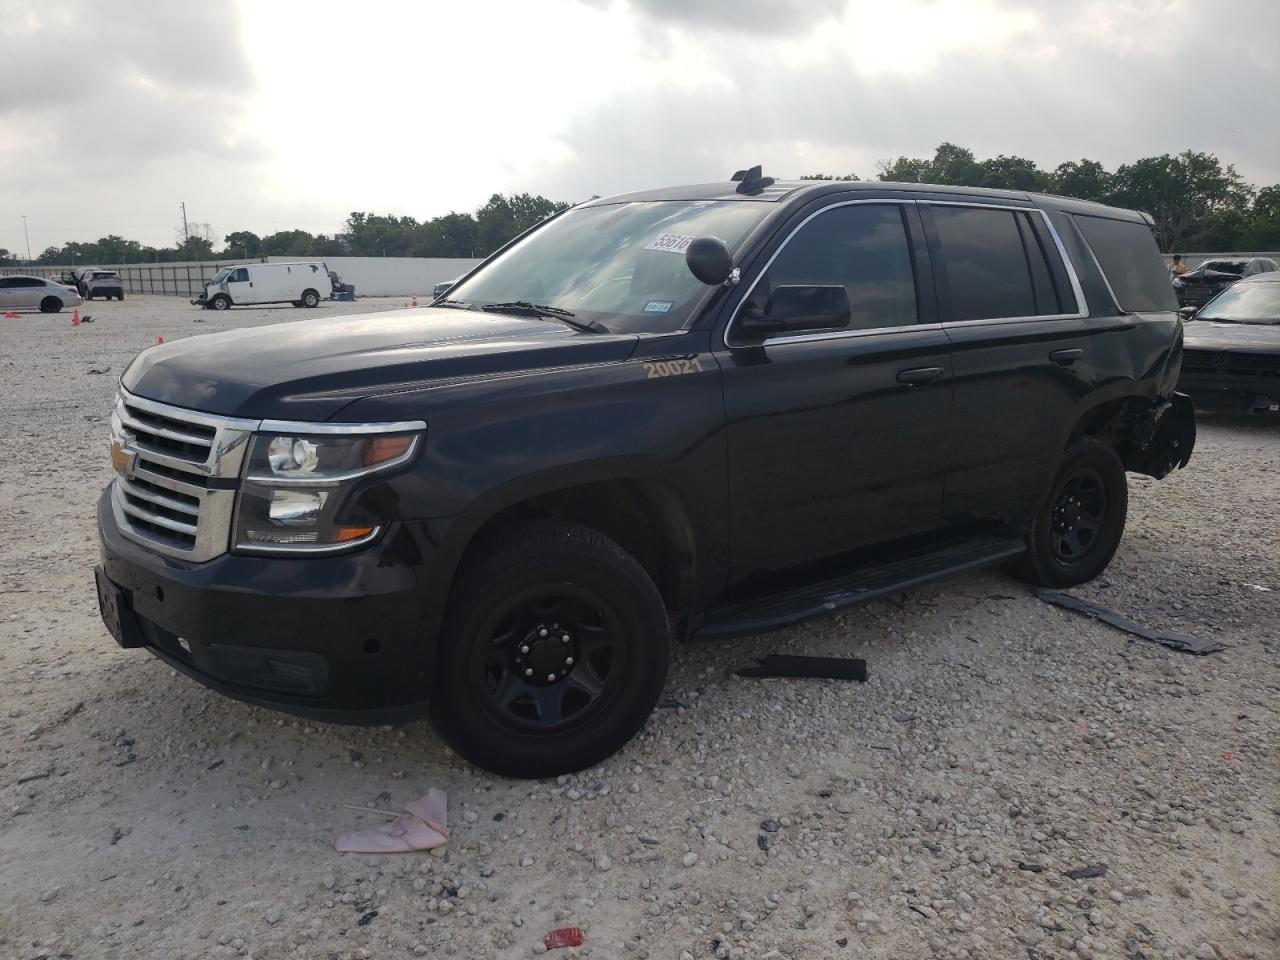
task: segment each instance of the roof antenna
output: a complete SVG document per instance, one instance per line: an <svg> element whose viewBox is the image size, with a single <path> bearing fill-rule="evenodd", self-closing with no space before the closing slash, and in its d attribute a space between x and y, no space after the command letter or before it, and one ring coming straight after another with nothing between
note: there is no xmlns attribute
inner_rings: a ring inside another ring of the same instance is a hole
<svg viewBox="0 0 1280 960"><path fill-rule="evenodd" d="M757 194L775 182L774 178L762 176L762 165L756 165L748 169L735 172L731 180L740 182L736 192L743 194Z"/></svg>

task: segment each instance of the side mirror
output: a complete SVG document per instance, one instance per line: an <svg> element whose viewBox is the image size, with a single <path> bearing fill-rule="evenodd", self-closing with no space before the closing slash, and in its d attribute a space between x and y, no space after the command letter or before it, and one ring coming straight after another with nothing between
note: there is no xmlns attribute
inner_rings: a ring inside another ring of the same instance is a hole
<svg viewBox="0 0 1280 960"><path fill-rule="evenodd" d="M1198 312L1198 308L1193 306L1185 306L1178 309L1178 314L1182 320L1186 321L1194 318Z"/></svg>
<svg viewBox="0 0 1280 960"><path fill-rule="evenodd" d="M732 253L724 242L718 238L709 236L695 239L691 241L685 252L686 263L691 273L703 284L715 286L723 284L730 276L733 270Z"/></svg>
<svg viewBox="0 0 1280 960"><path fill-rule="evenodd" d="M443 297L457 283L457 279L451 281L447 281L435 284L433 288L432 295L433 300Z"/></svg>
<svg viewBox="0 0 1280 960"><path fill-rule="evenodd" d="M852 315L846 286L841 285L782 285L773 290L764 311L753 316L750 312L744 314L739 328L745 333L763 334L793 331L839 329L847 326Z"/></svg>

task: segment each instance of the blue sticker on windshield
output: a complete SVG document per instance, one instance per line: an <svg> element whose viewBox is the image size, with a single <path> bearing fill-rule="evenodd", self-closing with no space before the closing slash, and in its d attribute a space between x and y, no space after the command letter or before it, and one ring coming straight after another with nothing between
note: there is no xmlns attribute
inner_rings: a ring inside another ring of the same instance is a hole
<svg viewBox="0 0 1280 960"><path fill-rule="evenodd" d="M651 300L644 305L644 313L666 313L670 311L673 305L673 301Z"/></svg>

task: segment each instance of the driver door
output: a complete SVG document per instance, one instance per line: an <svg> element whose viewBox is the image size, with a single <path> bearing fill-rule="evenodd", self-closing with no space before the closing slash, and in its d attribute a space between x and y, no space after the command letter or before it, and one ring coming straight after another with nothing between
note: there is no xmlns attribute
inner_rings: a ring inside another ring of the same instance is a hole
<svg viewBox="0 0 1280 960"><path fill-rule="evenodd" d="M932 283L921 224L913 202L853 201L834 204L803 221L775 252L738 307L726 333L727 351L721 362L728 428L731 576L735 581L766 570L779 570L871 545L936 530L940 525L952 389L950 343L936 322ZM852 313L848 328L750 338L735 332L736 319L752 307L763 309L773 287L792 285L845 285Z"/></svg>

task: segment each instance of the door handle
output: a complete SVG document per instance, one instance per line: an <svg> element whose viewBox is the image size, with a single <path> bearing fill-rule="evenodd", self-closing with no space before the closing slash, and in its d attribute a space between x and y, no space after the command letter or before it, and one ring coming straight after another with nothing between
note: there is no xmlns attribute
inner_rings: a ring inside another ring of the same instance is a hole
<svg viewBox="0 0 1280 960"><path fill-rule="evenodd" d="M1052 351L1049 355L1051 361L1062 366L1069 366L1082 356L1083 350L1079 348L1071 348L1067 349L1061 349Z"/></svg>
<svg viewBox="0 0 1280 960"><path fill-rule="evenodd" d="M924 386L941 378L945 372L942 367L922 367L902 370L897 373L897 381L911 387Z"/></svg>

